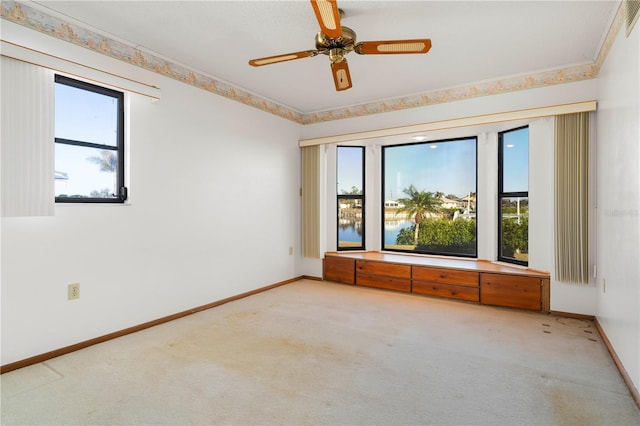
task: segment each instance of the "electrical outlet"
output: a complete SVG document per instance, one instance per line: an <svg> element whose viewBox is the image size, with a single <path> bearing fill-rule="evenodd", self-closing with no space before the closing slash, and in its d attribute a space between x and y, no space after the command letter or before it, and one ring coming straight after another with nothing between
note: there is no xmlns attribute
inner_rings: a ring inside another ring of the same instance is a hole
<svg viewBox="0 0 640 426"><path fill-rule="evenodd" d="M603 278L602 282L603 284L603 293L606 293L606 279Z"/></svg>
<svg viewBox="0 0 640 426"><path fill-rule="evenodd" d="M78 283L73 283L68 285L68 300L78 299L80 297L80 293L79 288L80 284Z"/></svg>
<svg viewBox="0 0 640 426"><path fill-rule="evenodd" d="M289 255L293 255L293 246L290 246L289 249Z"/></svg>

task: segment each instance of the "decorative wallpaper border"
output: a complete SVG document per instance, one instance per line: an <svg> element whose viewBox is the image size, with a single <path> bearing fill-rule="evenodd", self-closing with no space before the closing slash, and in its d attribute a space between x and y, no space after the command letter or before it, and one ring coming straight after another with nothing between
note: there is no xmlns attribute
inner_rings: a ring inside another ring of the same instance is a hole
<svg viewBox="0 0 640 426"><path fill-rule="evenodd" d="M54 37L179 81L292 121L302 124L310 124L363 116L468 99L574 82L591 79L596 77L623 23L623 8L619 6L617 12L595 62L559 69L451 88L331 110L304 114L221 81L158 57L74 24L69 23L15 0L3 1L0 13L1 18Z"/></svg>
<svg viewBox="0 0 640 426"><path fill-rule="evenodd" d="M381 101L322 112L304 114L303 123L307 124L387 112L403 110L410 108L426 106L474 98L478 97L512 92L596 78L597 74L596 68L592 63L563 69L523 76L507 78L499 80L424 93L412 96Z"/></svg>
<svg viewBox="0 0 640 426"><path fill-rule="evenodd" d="M8 1L2 0L2 6L0 10L1 18L54 37L122 61L210 92L245 104L298 123L303 123L303 118L301 113L266 99L250 93L242 89L158 57L74 24L69 23L18 1Z"/></svg>

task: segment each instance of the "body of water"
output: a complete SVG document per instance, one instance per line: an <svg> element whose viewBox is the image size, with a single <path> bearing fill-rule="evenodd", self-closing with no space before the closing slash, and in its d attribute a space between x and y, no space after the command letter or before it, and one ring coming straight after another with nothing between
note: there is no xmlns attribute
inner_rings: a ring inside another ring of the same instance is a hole
<svg viewBox="0 0 640 426"><path fill-rule="evenodd" d="M338 240L348 242L362 242L362 236L361 221L349 220L342 219L339 223ZM413 220L385 220L383 245L392 245L396 244L396 239L401 229L407 228L413 226Z"/></svg>
<svg viewBox="0 0 640 426"><path fill-rule="evenodd" d="M338 226L338 241L347 242L362 242L362 222L360 221L344 219L340 219Z"/></svg>

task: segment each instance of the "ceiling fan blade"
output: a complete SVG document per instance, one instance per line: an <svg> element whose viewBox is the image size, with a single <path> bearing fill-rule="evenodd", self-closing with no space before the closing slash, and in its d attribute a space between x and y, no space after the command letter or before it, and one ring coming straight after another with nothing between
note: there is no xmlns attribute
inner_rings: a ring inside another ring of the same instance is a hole
<svg viewBox="0 0 640 426"><path fill-rule="evenodd" d="M416 54L427 53L431 48L431 39L412 39L410 40L399 40L377 41L368 41L357 43L354 49L356 53L363 54Z"/></svg>
<svg viewBox="0 0 640 426"><path fill-rule="evenodd" d="M340 15L336 0L310 0L322 33L331 38L338 38L342 36L342 31L340 23Z"/></svg>
<svg viewBox="0 0 640 426"><path fill-rule="evenodd" d="M249 65L256 66L254 67L293 60L303 58L316 56L319 53L315 50L311 50L307 51L304 51L285 54L249 60Z"/></svg>
<svg viewBox="0 0 640 426"><path fill-rule="evenodd" d="M347 61L344 59L338 62L331 63L331 68L334 80L335 86L337 91L341 91L346 90L352 87L352 85L348 66Z"/></svg>

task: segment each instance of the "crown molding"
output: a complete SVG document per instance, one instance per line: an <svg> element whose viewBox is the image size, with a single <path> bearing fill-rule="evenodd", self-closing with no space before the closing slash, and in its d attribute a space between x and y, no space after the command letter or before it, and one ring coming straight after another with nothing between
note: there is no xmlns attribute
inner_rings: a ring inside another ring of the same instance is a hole
<svg viewBox="0 0 640 426"><path fill-rule="evenodd" d="M623 18L622 7L619 7L595 61L578 65L465 85L456 87L318 112L303 113L186 67L151 54L78 25L53 16L18 1L2 1L1 18L51 36L176 80L278 116L304 125L390 112L518 91L569 83L596 78L601 67L622 26Z"/></svg>

